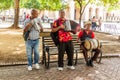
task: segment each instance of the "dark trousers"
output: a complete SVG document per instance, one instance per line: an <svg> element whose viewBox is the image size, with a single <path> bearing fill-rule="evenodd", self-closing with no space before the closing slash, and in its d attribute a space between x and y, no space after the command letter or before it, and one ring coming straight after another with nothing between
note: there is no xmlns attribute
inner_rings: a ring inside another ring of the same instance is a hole
<svg viewBox="0 0 120 80"><path fill-rule="evenodd" d="M68 66L72 66L73 64L73 57L74 49L72 41L67 41L69 42L60 42L58 46L58 67L63 67L64 66L63 61L65 51L66 51L68 59Z"/></svg>
<svg viewBox="0 0 120 80"><path fill-rule="evenodd" d="M92 61L96 61L97 58L100 52L100 49L93 49L92 51L96 52L94 54L91 58ZM81 46L80 46L83 51L83 53L86 63L88 60L88 52L83 46L82 44Z"/></svg>

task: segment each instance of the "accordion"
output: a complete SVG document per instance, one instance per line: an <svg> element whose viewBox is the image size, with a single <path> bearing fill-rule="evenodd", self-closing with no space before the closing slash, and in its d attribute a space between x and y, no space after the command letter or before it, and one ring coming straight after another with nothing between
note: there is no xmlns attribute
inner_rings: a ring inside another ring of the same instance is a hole
<svg viewBox="0 0 120 80"><path fill-rule="evenodd" d="M65 29L63 30L71 32L76 33L80 30L80 25L74 21L72 20L66 20L63 24L65 27Z"/></svg>
<svg viewBox="0 0 120 80"><path fill-rule="evenodd" d="M38 18L34 18L36 19L31 20L31 24L33 25L36 30L40 32L40 28L39 23L40 25L40 19Z"/></svg>

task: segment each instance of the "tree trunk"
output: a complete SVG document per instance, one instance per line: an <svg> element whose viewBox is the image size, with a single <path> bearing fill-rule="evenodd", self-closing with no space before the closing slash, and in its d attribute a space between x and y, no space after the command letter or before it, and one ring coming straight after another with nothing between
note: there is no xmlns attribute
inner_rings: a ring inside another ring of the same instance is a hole
<svg viewBox="0 0 120 80"><path fill-rule="evenodd" d="M14 0L14 10L15 8L14 14L15 12L14 17L14 21L13 28L16 29L18 28L19 14L19 1L21 0Z"/></svg>
<svg viewBox="0 0 120 80"><path fill-rule="evenodd" d="M120 36L119 35L118 40L120 40Z"/></svg>
<svg viewBox="0 0 120 80"><path fill-rule="evenodd" d="M79 4L80 6L80 7L79 11L80 9L79 14L80 14L79 21L80 26L81 26L82 16L82 6L83 5Z"/></svg>
<svg viewBox="0 0 120 80"><path fill-rule="evenodd" d="M82 18L81 9L80 11L79 14L80 12L79 23L81 27L81 22Z"/></svg>
<svg viewBox="0 0 120 80"><path fill-rule="evenodd" d="M86 8L86 7L90 2L90 0L86 3L84 7L83 8L83 4L82 0L75 0L78 2L80 9L79 14L80 12L79 23L81 27L82 16Z"/></svg>

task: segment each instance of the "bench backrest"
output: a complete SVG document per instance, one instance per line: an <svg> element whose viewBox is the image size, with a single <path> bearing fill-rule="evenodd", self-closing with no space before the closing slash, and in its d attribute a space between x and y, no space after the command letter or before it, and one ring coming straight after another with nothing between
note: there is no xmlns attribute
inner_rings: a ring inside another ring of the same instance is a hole
<svg viewBox="0 0 120 80"><path fill-rule="evenodd" d="M49 36L44 36L43 38L42 36L43 42L43 49L45 46L49 46L48 47L57 49L57 48L54 43L51 37ZM74 46L74 50L76 50L77 49L79 53L80 51L80 43L77 42L77 35L72 35L72 41Z"/></svg>

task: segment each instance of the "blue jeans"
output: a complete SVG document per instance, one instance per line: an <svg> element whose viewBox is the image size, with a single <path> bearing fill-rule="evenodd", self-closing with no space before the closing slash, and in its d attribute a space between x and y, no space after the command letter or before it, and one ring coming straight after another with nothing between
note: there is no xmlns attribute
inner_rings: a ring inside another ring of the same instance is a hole
<svg viewBox="0 0 120 80"><path fill-rule="evenodd" d="M32 66L33 58L32 60L33 51L34 53L34 64L38 63L39 59L39 39L35 39L37 40L28 40L24 43L26 43L26 52L28 60L28 66Z"/></svg>

